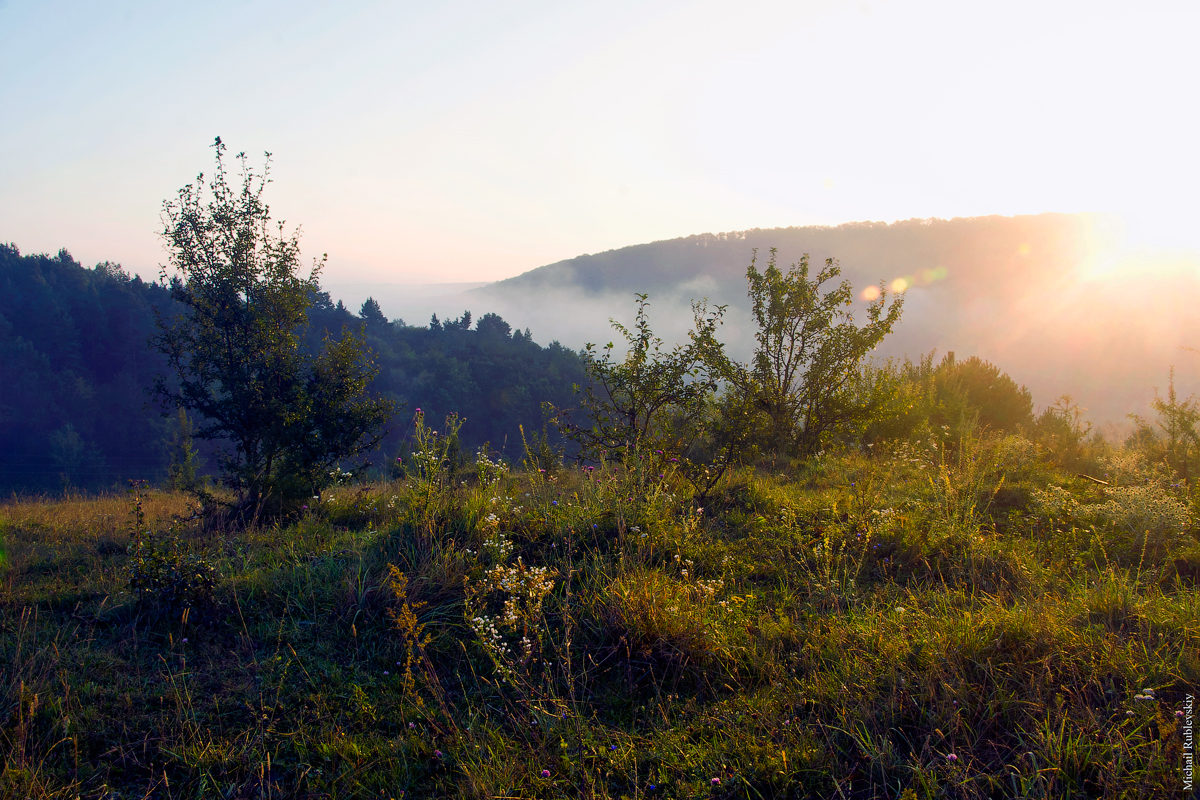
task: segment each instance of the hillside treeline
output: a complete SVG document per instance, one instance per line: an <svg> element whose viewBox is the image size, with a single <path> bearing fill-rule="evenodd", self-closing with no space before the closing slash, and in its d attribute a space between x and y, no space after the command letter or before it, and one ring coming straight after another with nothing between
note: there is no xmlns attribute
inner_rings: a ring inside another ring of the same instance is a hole
<svg viewBox="0 0 1200 800"><path fill-rule="evenodd" d="M388 321L372 298L365 302L357 316L322 292L310 312L310 346L326 333L365 325L366 342L379 369L371 389L393 401L399 412L378 450L367 456L378 468L384 458L394 459L406 449L412 433L412 418L418 408L436 428L451 413L465 421L461 431L461 446L470 451L488 443L493 451L514 460L521 456L521 427L530 438L541 433L543 425L541 403L570 404L574 395L573 386L588 381L580 356L556 341L543 348L532 340L530 329L516 330L496 314L485 314L474 322L468 310L457 319L441 321L434 317L428 326L409 326L402 320Z"/></svg>
<svg viewBox="0 0 1200 800"><path fill-rule="evenodd" d="M22 255L15 244L0 245L0 493L108 489L132 479L164 481L183 433L177 414L164 414L147 391L158 375L168 375L164 357L147 343L156 331L155 308L170 316L176 310L167 290L106 261L89 270L63 249L56 255ZM370 390L396 401L398 411L379 450L367 456L379 467L400 453L412 414L419 407L432 422L454 412L470 421L462 430L462 446L469 450L490 441L496 451L519 443L521 424L531 433L542 429L541 401L569 402L573 383L585 380L579 355L555 342L544 348L533 342L530 331L513 331L498 315L484 315L473 327L470 314L426 328L387 321L371 301L358 316L321 291L310 311L306 342L316 348L327 334L338 338L344 330L364 330L379 372ZM202 472L215 469L214 453L208 443L197 442Z"/></svg>
<svg viewBox="0 0 1200 800"><path fill-rule="evenodd" d="M15 245L0 245L0 487L4 492L57 490L66 486L90 488L109 486L123 478L155 479L165 471L168 426L160 414L148 407L145 389L163 369L162 357L146 345L154 329L153 306L167 303L166 290L125 273L119 266L106 262L86 270L64 249L52 257L43 254L22 256Z"/></svg>

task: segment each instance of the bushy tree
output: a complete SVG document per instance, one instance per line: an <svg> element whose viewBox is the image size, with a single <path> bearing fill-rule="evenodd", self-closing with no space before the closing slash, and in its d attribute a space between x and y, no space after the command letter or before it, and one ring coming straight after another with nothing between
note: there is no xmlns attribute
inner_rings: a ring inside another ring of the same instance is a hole
<svg viewBox="0 0 1200 800"><path fill-rule="evenodd" d="M511 330L510 324L502 319L498 314L492 313L487 313L482 316L476 324L476 329L481 335L489 337L509 337Z"/></svg>
<svg viewBox="0 0 1200 800"><path fill-rule="evenodd" d="M821 449L823 440L840 426L857 425L872 417L883 398L863 395L858 385L862 360L891 330L902 314L903 297L895 297L889 305L884 289L867 307L865 324L858 325L848 308L853 302L853 289L847 280L822 295L821 286L840 275L840 269L831 257L812 279L808 254L785 273L777 266L777 253L773 248L766 270L758 272L756 251L746 272L753 317L758 325L757 344L752 365L733 376L745 392L752 393L768 420L769 446L778 452L808 456Z"/></svg>
<svg viewBox="0 0 1200 800"><path fill-rule="evenodd" d="M1063 395L1039 414L1035 420L1032 432L1036 441L1045 448L1053 461L1061 466L1071 469L1082 469L1095 459L1089 459L1087 450L1088 438L1093 425L1084 418L1085 409L1079 406L1070 395Z"/></svg>
<svg viewBox="0 0 1200 800"><path fill-rule="evenodd" d="M959 361L952 352L946 355L936 373L939 391L947 406L955 405L951 398L956 394L962 395L960 404L970 412L978 415L977 423L992 430L1011 432L1021 428L1030 428L1034 421L1032 395L1026 387L1019 385L997 366L975 356Z"/></svg>
<svg viewBox="0 0 1200 800"><path fill-rule="evenodd" d="M581 388L581 405L587 420L577 424L560 411L556 418L563 433L578 443L585 455L624 454L653 440L668 447L679 446L671 433L694 428L694 421L705 413L705 404L717 386L719 375L712 367L721 348L714 335L725 308L709 309L704 302L693 303L695 325L686 343L667 350L662 339L654 335L648 319L648 295L638 293L636 318L632 329L612 319L612 327L623 336L627 350L618 357L615 342L609 342L598 352L594 344L588 343L583 352L584 364L592 384Z"/></svg>
<svg viewBox="0 0 1200 800"><path fill-rule="evenodd" d="M156 380L155 393L166 406L198 413L197 438L223 441L227 447L220 458L226 484L238 491L241 511L256 519L269 499L278 502L320 489L333 465L374 445L393 410L388 402L370 397L366 390L375 372L361 334L346 330L339 338L328 337L316 353L303 348L301 334L319 288L317 279L324 260L314 262L306 278L300 275L299 231L285 232L284 223L273 224L262 194L268 181L269 155L261 175L253 173L240 153L242 188L231 187L224 163L225 146L218 137L214 145L217 166L205 190L203 174L163 205L163 235L171 262L160 275L182 312L158 315L159 332L151 341L165 356L178 381Z"/></svg>

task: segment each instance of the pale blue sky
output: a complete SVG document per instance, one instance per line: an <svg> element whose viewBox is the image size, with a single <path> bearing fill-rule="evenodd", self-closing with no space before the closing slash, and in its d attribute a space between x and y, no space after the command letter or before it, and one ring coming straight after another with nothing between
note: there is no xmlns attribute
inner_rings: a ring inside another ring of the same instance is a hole
<svg viewBox="0 0 1200 800"><path fill-rule="evenodd" d="M210 144L217 134L235 151L275 153L269 201L277 216L303 225L305 252L330 254L326 282L496 280L576 254L700 232L791 225L1049 211L1108 211L1125 215L1135 241L1164 246L1200 247L1200 163L1196 151L1200 70L1194 39L1200 24L1200 3L911 2L719 3L710 2L505 3L233 2L183 3L0 1L0 237L31 253L66 247L87 264L108 258L150 277L164 259L157 235L161 202L212 164Z"/></svg>

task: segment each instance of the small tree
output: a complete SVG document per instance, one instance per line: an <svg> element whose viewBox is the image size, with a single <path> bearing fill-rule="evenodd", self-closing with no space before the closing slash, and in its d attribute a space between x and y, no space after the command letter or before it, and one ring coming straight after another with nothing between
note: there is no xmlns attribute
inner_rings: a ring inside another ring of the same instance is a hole
<svg viewBox="0 0 1200 800"><path fill-rule="evenodd" d="M176 429L169 444L170 461L167 474L169 487L176 490L193 491L201 486L199 475L199 455L194 447L192 423L183 407L177 409Z"/></svg>
<svg viewBox="0 0 1200 800"><path fill-rule="evenodd" d="M203 174L179 191L175 201L164 201L162 234L170 259L170 293L182 310L170 318L157 311L158 334L152 339L178 377L177 386L160 376L153 389L164 405L200 414L196 438L226 441L230 448L219 457L226 484L238 492L242 512L256 520L266 501L310 494L325 484L329 470L337 463L379 443L381 425L393 414L389 402L367 396L366 389L375 372L361 333L346 332L336 341L327 336L320 353L304 352L300 335L319 288L317 280L324 259L314 263L307 277L300 277L299 232L285 233L283 222L273 225L262 193L268 181L269 156L260 176L248 168L244 153L240 154L242 189L230 187L223 160L225 147L218 136L214 144L217 168L207 186L212 197L205 199ZM162 267L161 281L168 283L169 267Z"/></svg>
<svg viewBox="0 0 1200 800"><path fill-rule="evenodd" d="M1022 428L1031 428L1034 421L1032 395L1026 387L1019 385L998 367L975 356L959 361L950 351L936 370L939 393L947 406L953 406L954 395L959 395L959 401L967 410L978 413L978 423L992 430L1010 432Z"/></svg>
<svg viewBox="0 0 1200 800"><path fill-rule="evenodd" d="M611 324L624 338L628 348L623 358L615 357L615 342L609 342L599 355L593 343L586 344L583 357L592 385L581 388L583 410L589 419L582 425L573 424L564 412L556 411L555 419L565 436L579 443L584 456L597 457L606 453L623 454L654 439L670 448L672 443L665 441L672 430L690 427L690 422L704 413L706 402L717 386L718 375L711 368L722 348L715 338L715 329L720 323L724 307L709 310L705 302L693 303L695 324L687 343L666 351L662 339L653 334L646 310L649 304L647 294L637 294L637 313L632 330L612 319Z"/></svg>
<svg viewBox="0 0 1200 800"><path fill-rule="evenodd" d="M368 326L382 326L388 323L386 316L382 312L379 303L372 297L368 297L362 305L359 316Z"/></svg>
<svg viewBox="0 0 1200 800"><path fill-rule="evenodd" d="M853 390L862 360L891 330L902 314L903 297L896 297L888 306L884 290L867 307L867 322L860 327L846 307L852 304L853 292L847 280L822 296L821 285L841 274L833 258L827 260L814 279L809 279L809 258L807 254L785 274L777 267L774 247L766 270L760 274L756 266L757 250L747 270L748 292L758 327L756 352L751 367L736 378L745 392L752 393L769 419L770 444L781 453L793 445L802 457L819 451L823 438L835 428L869 419L875 410L861 401L861 395Z"/></svg>
<svg viewBox="0 0 1200 800"><path fill-rule="evenodd" d="M1151 405L1158 415L1158 424L1165 436L1161 444L1161 457L1190 487L1195 479L1195 465L1200 448L1200 401L1194 396L1182 400L1178 395L1175 386L1175 370L1173 365L1170 369L1167 394L1164 399L1155 388L1155 398ZM1159 437L1147 421L1137 415L1129 415L1138 426L1140 440L1146 445L1156 443Z"/></svg>

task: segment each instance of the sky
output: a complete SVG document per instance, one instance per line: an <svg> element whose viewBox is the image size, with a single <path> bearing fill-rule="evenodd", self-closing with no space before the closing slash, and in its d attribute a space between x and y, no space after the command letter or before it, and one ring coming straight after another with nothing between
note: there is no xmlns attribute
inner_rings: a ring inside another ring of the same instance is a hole
<svg viewBox="0 0 1200 800"><path fill-rule="evenodd" d="M151 278L166 259L160 237L162 203L212 165L214 136L258 163L272 152L270 202L275 217L302 227L306 255L329 254L325 283L432 283L497 280L573 256L696 233L857 221L1064 211L1117 213L1127 224L1126 248L1200 250L1200 158L1197 154L1200 86L1200 2L671 2L307 2L73 2L0 0L0 238L28 253L68 250L84 264L112 260Z"/></svg>

